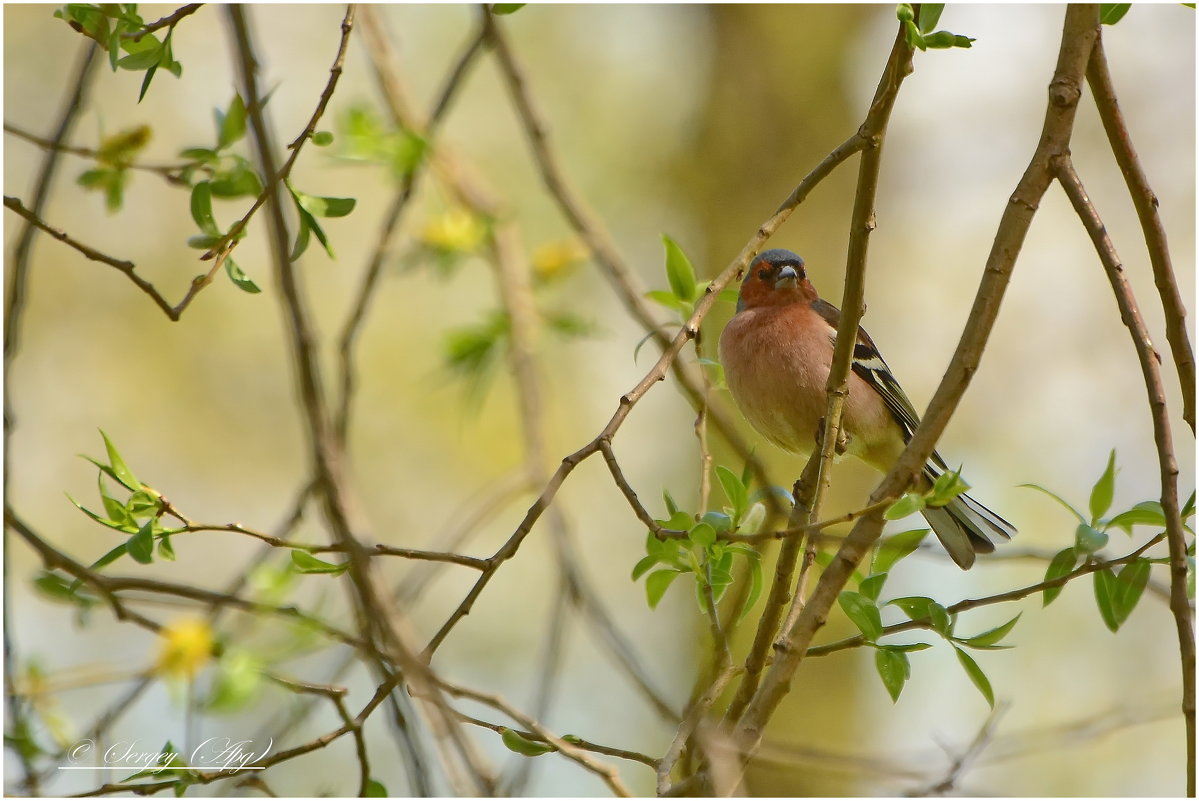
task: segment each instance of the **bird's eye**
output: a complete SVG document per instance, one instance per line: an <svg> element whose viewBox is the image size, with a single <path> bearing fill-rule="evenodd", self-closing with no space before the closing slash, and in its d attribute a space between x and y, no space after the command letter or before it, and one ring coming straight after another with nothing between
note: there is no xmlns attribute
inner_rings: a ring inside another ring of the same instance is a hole
<svg viewBox="0 0 1199 801"><path fill-rule="evenodd" d="M766 269L761 269L758 273L758 277L762 280L767 280L769 276L770 271Z"/></svg>

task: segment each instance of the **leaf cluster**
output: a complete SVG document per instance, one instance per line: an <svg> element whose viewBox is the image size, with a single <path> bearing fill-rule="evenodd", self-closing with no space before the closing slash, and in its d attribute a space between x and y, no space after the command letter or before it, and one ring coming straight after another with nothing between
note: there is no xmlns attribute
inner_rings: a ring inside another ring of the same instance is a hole
<svg viewBox="0 0 1199 801"><path fill-rule="evenodd" d="M734 560L740 556L747 568L749 586L737 620L743 619L761 595L764 584L760 553L750 545L725 539L731 533L756 533L765 519L765 506L759 501L760 493L750 494L749 489L752 480L748 468L739 475L723 465L717 465L713 470L728 502L720 511L707 511L701 516L681 509L667 490L663 494L668 517L656 521L663 529L686 532L683 538L661 538L650 530L646 540L646 555L633 568L631 578L635 581L647 574L645 589L648 605L654 609L675 579L684 574L692 574L697 602L702 614L710 613L708 598L717 605L735 581Z"/></svg>
<svg viewBox="0 0 1199 801"><path fill-rule="evenodd" d="M1077 521L1073 534L1073 544L1059 551L1051 560L1045 573L1045 581L1053 581L1071 573L1081 565L1098 561L1097 553L1109 543L1109 531L1116 528L1131 537L1134 525L1150 526L1165 531L1166 517L1160 502L1155 500L1142 501L1126 510L1106 518L1113 504L1117 471L1116 453L1113 448L1104 470L1091 489L1086 513L1076 508L1060 496L1040 485L1031 483L1020 485L1046 494L1074 515ZM1115 633L1129 617L1139 601L1150 577L1152 563L1163 561L1146 557L1139 557L1117 570L1109 565L1093 572L1093 587L1097 608L1106 627ZM1194 544L1193 540L1188 550L1188 592L1194 598ZM1181 511L1184 530L1194 533L1184 522L1195 514L1195 495L1193 491ZM1045 589L1042 594L1044 607L1053 602L1064 588L1060 584Z"/></svg>
<svg viewBox="0 0 1199 801"><path fill-rule="evenodd" d="M68 4L54 12L54 16L64 20L74 29L93 39L107 52L110 65L114 72L119 69L145 73L139 92L139 102L143 99L158 69L166 69L177 78L182 75L183 66L173 58L171 46L174 24L169 26L162 41L153 32L143 32L145 21L137 13L138 4Z"/></svg>
<svg viewBox="0 0 1199 801"><path fill-rule="evenodd" d="M890 572L898 562L914 551L928 534L928 529L916 529L891 536L876 546L869 564L869 575L863 576L857 571L852 575L858 589L841 591L838 601L841 608L858 629L866 643L876 651L875 666L882 683L893 701L897 701L912 672L908 654L932 647L930 643L882 643L878 641L886 634L881 611L888 606L896 607L909 619L938 634L954 651L958 661L971 681L990 705L994 707L994 692L987 676L972 656L963 649L992 650L1008 647L999 644L1014 627L1020 614L999 626L975 635L961 636L956 633L957 614L951 615L943 605L928 596L903 596L880 602L881 593Z"/></svg>

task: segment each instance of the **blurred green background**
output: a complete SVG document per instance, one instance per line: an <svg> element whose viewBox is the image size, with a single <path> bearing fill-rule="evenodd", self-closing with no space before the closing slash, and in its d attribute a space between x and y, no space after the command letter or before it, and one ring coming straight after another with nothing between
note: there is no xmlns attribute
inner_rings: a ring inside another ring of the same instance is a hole
<svg viewBox="0 0 1199 801"><path fill-rule="evenodd" d="M895 34L893 5L533 5L504 20L568 173L648 287L665 287L660 234L674 236L706 278L718 273L807 171L858 126ZM194 518L270 529L286 513L308 465L261 214L236 256L264 294L243 294L221 277L173 324L120 274L42 236L34 247L22 347L7 379L13 417L7 499L45 538L86 563L117 543L63 498L94 499L94 469L75 454L102 455L101 426L140 476ZM1037 142L1061 29L1062 6L948 6L941 26L977 38L972 49L918 53L890 122L871 246L865 323L919 410L925 407L958 340L1002 209ZM1157 496L1151 423L1133 349L1082 226L1054 186L1034 221L984 361L939 448L974 486L973 494L1020 527L1013 549L1055 552L1073 540L1070 514L1019 483L1038 482L1081 506L1113 447L1119 463L1115 509ZM985 630L1024 610L1008 650L979 655L1006 710L992 742L960 780L962 792L991 795L1181 795L1184 775L1177 641L1165 601L1151 591L1116 636L1103 627L1085 579L1044 612L1038 599L975 611L960 622L966 632ZM352 481L373 538L394 545L429 548L472 500L522 464L513 388L502 368L475 402L444 366L444 337L497 305L490 268L470 259L448 278L427 267L402 269L422 227L446 209L447 192L425 180L360 339L360 389L350 442ZM913 679L893 706L864 648L805 662L747 783L755 795L895 794L934 782L985 722L989 709L943 646L913 655ZM1195 297L1195 11L1176 5L1139 5L1103 36L1124 113L1159 202L1184 299ZM653 612L628 573L643 551L644 533L596 458L571 475L557 501L584 556L584 570L632 638L654 683L681 705L706 648L706 630L682 581ZM151 126L145 161L174 162L180 148L211 143L213 109L227 106L236 80L224 11L213 5L180 22L172 42L184 76L158 75L142 104L136 102L141 75L101 68L71 141L88 147L124 127ZM10 631L20 666L33 660L62 685L53 696L70 737L123 692L129 677L153 661L155 638L96 609L88 626L31 591L39 561L21 542L6 547ZM581 340L542 339L550 455L555 460L593 438L657 354L632 352L643 334L589 264L552 286L545 302L593 322L598 332ZM539 527L437 654L436 666L452 678L527 706L556 582L548 533ZM173 302L198 271L186 191L138 173L117 215L73 183L90 162L67 155L44 218L104 252L128 259ZM311 247L299 265L332 376L334 345L394 188L386 171L336 160L336 149L306 148L292 182L308 193L357 197L355 213L326 224L338 260ZM450 114L440 139L473 164L512 212L528 250L570 235L542 187L493 62L481 58ZM250 10L278 141L290 141L309 118L336 50L343 6L266 4ZM554 730L660 755L674 733L644 705L584 622L570 636L559 700L544 722ZM1072 149L1080 173L1113 238L1164 358L1184 497L1194 485L1194 456L1138 223L1088 95L1082 101ZM48 136L83 40L41 4L4 6L5 121ZM694 416L673 386L657 386L636 408L614 442L627 476L655 514L664 487L687 505L697 498ZM407 5L379 9L399 44L403 76L418 107L426 109L477 21L474 7ZM823 183L770 243L800 251L818 288L835 303L840 296L855 171L852 161ZM935 553L913 557L890 579L890 594L928 594L946 603L1036 582L1046 565L1034 559L983 559L968 575ZM176 538L177 562L109 569L220 587L258 550L246 537L209 533ZM353 793L353 744L346 738L267 774L277 793ZM152 746L185 738L181 698L156 685L114 730ZM362 41L354 40L324 125L333 130L351 107L380 105ZM460 599L474 576L444 570L407 613L427 637ZM603 786L562 759L538 759L531 794L596 795ZM4 193L28 199L42 151L5 135ZM245 736L289 702L273 690L239 714L203 720L201 733ZM487 556L512 533L532 497L520 495L475 532L464 551ZM830 514L856 509L875 482L867 468L846 462L835 475ZM387 726L367 727L379 778L395 793L405 786ZM341 589L325 576L302 580L296 597L338 613ZM802 464L745 429L781 485L789 485ZM320 652L285 665L290 674L323 681L336 658ZM289 745L337 726L335 715L319 707ZM55 778L51 792L79 792L100 783L87 773ZM357 709L374 688L362 672L346 678ZM621 765L633 788L651 793L649 770ZM712 343L733 309L720 303L705 327ZM482 730L480 746L497 760L518 759ZM249 205L218 202L217 218L227 226ZM383 574L396 581L414 568L392 559ZM6 258L20 221L5 213ZM305 542L325 536L310 518L299 530ZM174 7L147 5L141 15L154 20ZM838 613L823 637L850 630ZM166 621L181 610L160 605L150 614ZM1118 533L1110 553L1132 550ZM233 792L219 783L193 793Z"/></svg>

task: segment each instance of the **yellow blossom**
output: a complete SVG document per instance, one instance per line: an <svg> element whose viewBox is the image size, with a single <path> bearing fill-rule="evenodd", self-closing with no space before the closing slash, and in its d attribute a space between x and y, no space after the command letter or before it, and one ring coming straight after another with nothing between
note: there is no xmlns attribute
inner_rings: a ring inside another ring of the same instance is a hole
<svg viewBox="0 0 1199 801"><path fill-rule="evenodd" d="M477 216L461 208L454 208L427 222L421 233L421 240L427 245L437 250L448 252L472 252L480 246L486 233L484 222Z"/></svg>
<svg viewBox="0 0 1199 801"><path fill-rule="evenodd" d="M534 251L532 257L532 266L536 278L541 281L548 281L563 277L570 269L586 259L590 254L588 249L575 238L542 243Z"/></svg>
<svg viewBox="0 0 1199 801"><path fill-rule="evenodd" d="M123 168L131 164L140 150L144 148L151 138L151 129L144 124L135 128L125 130L104 138L101 143L97 156L99 162L118 168Z"/></svg>
<svg viewBox="0 0 1199 801"><path fill-rule="evenodd" d="M185 619L175 621L164 626L160 633L162 638L157 663L158 673L173 677L192 678L212 658L213 634L211 627L206 621L197 619Z"/></svg>

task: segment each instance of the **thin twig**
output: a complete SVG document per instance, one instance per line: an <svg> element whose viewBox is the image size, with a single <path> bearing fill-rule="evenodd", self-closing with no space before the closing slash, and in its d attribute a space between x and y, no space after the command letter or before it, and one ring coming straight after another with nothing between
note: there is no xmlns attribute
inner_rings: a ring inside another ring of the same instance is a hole
<svg viewBox="0 0 1199 801"><path fill-rule="evenodd" d="M599 777L616 796L623 797L632 797L632 793L625 787L617 770L613 767L596 761L583 749L551 733L536 720L516 709L499 696L481 692L462 686L440 680L439 686L453 697L466 698L498 710L536 735L538 739L555 746L562 755Z"/></svg>
<svg viewBox="0 0 1199 801"><path fill-rule="evenodd" d="M1162 541L1165 535L1157 535L1127 555L1111 559L1086 562L1069 573L1023 587L975 599L966 599L945 607L950 615L959 614L980 607L1019 600L1044 590L1061 587L1078 578L1098 571L1130 563L1141 557L1148 550ZM811 646L806 652L806 656L823 656L838 651L864 645L866 641L860 634L827 644ZM883 627L881 636L917 629L931 628L931 619L920 618Z"/></svg>
<svg viewBox="0 0 1199 801"><path fill-rule="evenodd" d="M54 140L43 138L7 122L3 126L3 131L44 149L91 159L103 159L104 155L101 151L92 148L68 145ZM128 169L138 170L153 173L174 184L185 184L179 174L186 168L202 162L195 161L173 164L150 164L135 162L124 165Z"/></svg>
<svg viewBox="0 0 1199 801"><path fill-rule="evenodd" d="M194 13L202 7L203 3L194 3L184 5L172 13L146 25L140 30L123 34L121 38L138 41L146 35L165 27L174 27L181 19Z"/></svg>
<svg viewBox="0 0 1199 801"><path fill-rule="evenodd" d="M960 753L951 760L951 764L943 777L927 786L909 791L905 795L913 797L943 796L954 792L963 773L980 755L993 740L999 721L1009 708L1008 704L1001 702L993 708L969 745Z"/></svg>
<svg viewBox="0 0 1199 801"><path fill-rule="evenodd" d="M592 254L628 311L664 350L671 341L644 298L645 287L617 250L610 236L570 186L549 141L547 124L535 107L522 69L500 25L484 7L482 14L488 38L495 50L498 63L531 146L532 152L546 188L564 216ZM763 487L770 485L765 469L732 420L721 408L708 407L702 381L681 362L673 362L672 370L693 407L707 416L741 459L749 465L755 477ZM778 512L777 500L768 495L767 503Z"/></svg>

